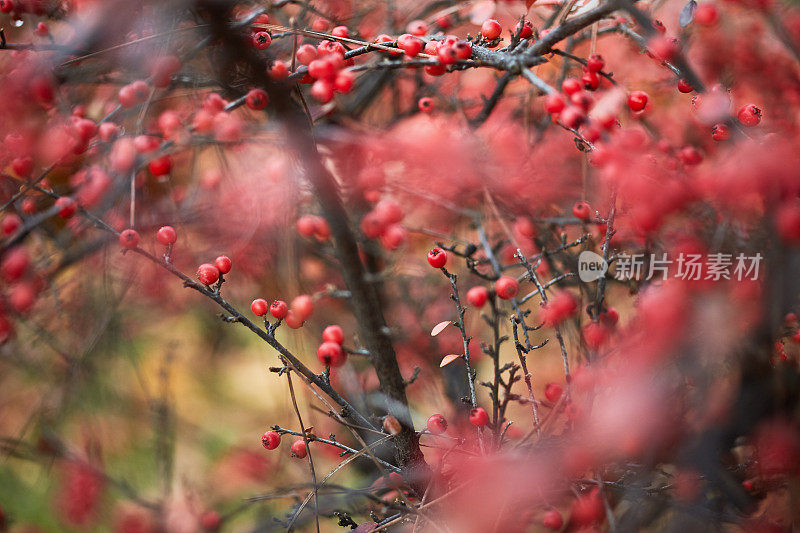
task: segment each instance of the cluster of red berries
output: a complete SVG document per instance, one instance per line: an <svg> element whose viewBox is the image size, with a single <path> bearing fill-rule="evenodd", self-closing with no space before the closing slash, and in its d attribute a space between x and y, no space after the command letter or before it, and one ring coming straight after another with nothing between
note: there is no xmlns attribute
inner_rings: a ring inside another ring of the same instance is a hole
<svg viewBox="0 0 800 533"><path fill-rule="evenodd" d="M296 221L296 229L301 236L308 238L314 237L321 242L327 241L330 237L331 233L329 225L325 219L316 215L303 215Z"/></svg>
<svg viewBox="0 0 800 533"><path fill-rule="evenodd" d="M408 236L406 230L400 223L403 219L405 215L402 209L398 203L389 199L385 199L378 202L369 212L365 214L361 221L361 230L365 237L372 239L379 239L382 246L386 249L392 251L401 247L406 241Z"/></svg>
<svg viewBox="0 0 800 533"><path fill-rule="evenodd" d="M289 328L296 329L301 327L306 320L312 316L314 308L313 299L307 295L300 295L293 299L290 306L284 300L274 300L271 305L263 298L258 298L252 301L251 306L251 311L258 316L265 316L268 312L275 318L279 320L284 320Z"/></svg>
<svg viewBox="0 0 800 533"><path fill-rule="evenodd" d="M5 282L7 289L4 301L10 310L23 315L27 314L33 307L39 292L44 288L41 278L36 277L32 269L30 257L27 250L21 245L8 250L3 256L0 265L0 278ZM10 339L14 332L13 324L5 312L6 308L0 305L0 345Z"/></svg>
<svg viewBox="0 0 800 533"><path fill-rule="evenodd" d="M336 92L347 93L352 90L355 80L355 74L345 68L354 64L352 58L345 60L346 48L339 42L326 39L320 42L316 47L310 44L304 44L297 49L296 56L300 63L307 66L307 72L301 80L301 83L312 83L311 95L322 104L331 102Z"/></svg>
<svg viewBox="0 0 800 533"><path fill-rule="evenodd" d="M197 273L197 277L200 282L207 286L213 285L215 283L225 274L229 273L232 267L232 262L230 258L224 255L216 258L213 264L209 263L201 264L198 268Z"/></svg>
<svg viewBox="0 0 800 533"><path fill-rule="evenodd" d="M547 95L544 100L544 109L554 120L558 120L565 128L576 129L583 126L582 131L584 137L591 142L598 140L601 135L600 130L589 120L587 113L593 108L595 101L590 92L596 89L593 84L588 84L576 78L566 78L562 84L562 92L554 92ZM601 126L607 130L616 125L616 117L598 119Z"/></svg>
<svg viewBox="0 0 800 533"><path fill-rule="evenodd" d="M460 39L453 35L447 35L442 41L428 41L423 49L425 53L438 59L438 64L425 66L425 72L434 76L439 76L445 74L447 65L455 64L456 61L469 59L472 54L472 45L469 41Z"/></svg>
<svg viewBox="0 0 800 533"><path fill-rule="evenodd" d="M341 327L337 325L330 325L323 330L322 337L322 341L317 350L317 356L320 362L327 367L340 367L345 363L347 355L343 348L344 338L344 333Z"/></svg>
<svg viewBox="0 0 800 533"><path fill-rule="evenodd" d="M274 450L280 445L281 439L281 435L276 431L272 430L268 430L261 436L261 442L265 449L270 450ZM300 439L293 442L290 449L291 451L291 456L295 458L305 458L307 455L307 448L304 440Z"/></svg>

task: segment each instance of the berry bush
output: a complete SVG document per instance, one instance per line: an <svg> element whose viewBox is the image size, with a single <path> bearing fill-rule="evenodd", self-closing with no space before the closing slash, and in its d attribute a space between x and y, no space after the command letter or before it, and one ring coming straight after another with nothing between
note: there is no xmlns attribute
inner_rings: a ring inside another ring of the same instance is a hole
<svg viewBox="0 0 800 533"><path fill-rule="evenodd" d="M545 531L790 531L800 527L800 332L800 9L776 0L580 0L268 0L0 0L0 531L197 532L201 531L514 532Z"/></svg>

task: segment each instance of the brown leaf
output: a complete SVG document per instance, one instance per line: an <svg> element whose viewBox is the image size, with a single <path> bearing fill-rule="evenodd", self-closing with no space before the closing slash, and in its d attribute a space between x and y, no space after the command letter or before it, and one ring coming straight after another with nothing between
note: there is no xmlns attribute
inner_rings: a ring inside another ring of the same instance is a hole
<svg viewBox="0 0 800 533"><path fill-rule="evenodd" d="M457 359L463 357L461 354L450 354L445 356L442 360L439 367L443 367Z"/></svg>
<svg viewBox="0 0 800 533"><path fill-rule="evenodd" d="M386 432L392 435L396 435L400 433L402 429L401 425L397 419L393 416L389 415L384 418L383 423L383 427Z"/></svg>
<svg viewBox="0 0 800 533"><path fill-rule="evenodd" d="M452 324L452 322L450 321L445 321L438 323L431 331L430 336L436 336L440 333L448 326Z"/></svg>

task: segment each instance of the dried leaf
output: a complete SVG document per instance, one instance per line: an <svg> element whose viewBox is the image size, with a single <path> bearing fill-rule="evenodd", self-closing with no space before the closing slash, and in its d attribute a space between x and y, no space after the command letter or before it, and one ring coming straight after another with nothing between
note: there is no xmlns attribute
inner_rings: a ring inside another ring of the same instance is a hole
<svg viewBox="0 0 800 533"><path fill-rule="evenodd" d="M443 367L459 358L463 357L463 355L459 354L450 354L445 356L442 360L439 367Z"/></svg>
<svg viewBox="0 0 800 533"><path fill-rule="evenodd" d="M695 11L697 6L697 2L695 0L691 0L685 4L680 13L679 18L679 23L681 27L685 27L690 24L693 20Z"/></svg>
<svg viewBox="0 0 800 533"><path fill-rule="evenodd" d="M430 336L436 336L440 333L448 326L452 324L452 322L450 321L445 321L438 323L431 331Z"/></svg>
<svg viewBox="0 0 800 533"><path fill-rule="evenodd" d="M386 432L392 435L396 435L400 433L402 429L400 422L393 416L389 415L384 418L383 423L383 427Z"/></svg>

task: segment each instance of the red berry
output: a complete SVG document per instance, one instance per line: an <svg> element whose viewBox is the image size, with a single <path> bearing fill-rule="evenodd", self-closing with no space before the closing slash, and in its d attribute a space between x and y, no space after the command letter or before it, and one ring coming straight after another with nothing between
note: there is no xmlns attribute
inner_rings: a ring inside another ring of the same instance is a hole
<svg viewBox="0 0 800 533"><path fill-rule="evenodd" d="M279 60L275 60L271 66L268 70L268 75L274 80L282 80L288 77L289 71L287 64L283 61Z"/></svg>
<svg viewBox="0 0 800 533"><path fill-rule="evenodd" d="M339 71L334 80L334 87L336 91L343 93L347 93L351 91L354 85L355 81L355 76L354 71L346 70Z"/></svg>
<svg viewBox="0 0 800 533"><path fill-rule="evenodd" d="M565 107L565 102L563 96L559 93L554 92L547 95L544 100L544 107L545 111L549 114L557 114L561 112Z"/></svg>
<svg viewBox="0 0 800 533"><path fill-rule="evenodd" d="M0 12L5 13L9 13L14 10L15 5L13 0L0 0Z"/></svg>
<svg viewBox="0 0 800 533"><path fill-rule="evenodd" d="M20 177L25 178L29 177L33 171L34 165L33 161L31 157L19 157L12 160L12 168L15 173Z"/></svg>
<svg viewBox="0 0 800 533"><path fill-rule="evenodd" d="M209 286L213 284L219 280L220 273L216 266L211 264L205 263L198 266L197 276L200 282L205 285Z"/></svg>
<svg viewBox="0 0 800 533"><path fill-rule="evenodd" d="M643 110L646 106L648 101L648 95L643 91L634 91L629 94L628 100L628 105L631 110L635 112L639 112Z"/></svg>
<svg viewBox="0 0 800 533"><path fill-rule="evenodd" d="M607 310L600 315L600 319L608 326L612 326L616 325L619 319L619 314L617 310L613 307L609 306Z"/></svg>
<svg viewBox="0 0 800 533"><path fill-rule="evenodd" d="M702 155L695 147L691 146L687 146L680 149L678 155L679 159L687 166L691 166L699 164L703 159Z"/></svg>
<svg viewBox="0 0 800 533"><path fill-rule="evenodd" d="M415 57L422 51L424 44L422 40L410 34L401 34L397 40L397 46L404 51L407 56L411 57Z"/></svg>
<svg viewBox="0 0 800 533"><path fill-rule="evenodd" d="M156 58L153 63L151 69L151 74L154 86L163 88L169 86L173 76L180 70L181 66L180 60L177 56L171 55L167 55Z"/></svg>
<svg viewBox="0 0 800 533"><path fill-rule="evenodd" d="M701 26L712 26L719 20L719 13L716 6L711 3L702 3L697 6L694 15L694 21Z"/></svg>
<svg viewBox="0 0 800 533"><path fill-rule="evenodd" d="M260 316L264 316L267 312L268 308L268 304L266 300L260 298L252 301L251 306L251 310L255 315Z"/></svg>
<svg viewBox="0 0 800 533"><path fill-rule="evenodd" d="M584 341L589 349L596 350L605 343L608 337L608 332L604 326L595 322L590 322L584 326L583 333Z"/></svg>
<svg viewBox="0 0 800 533"><path fill-rule="evenodd" d="M563 388L556 383L551 382L546 385L544 393L548 401L555 403L561 396L563 392Z"/></svg>
<svg viewBox="0 0 800 533"><path fill-rule="evenodd" d="M297 458L301 459L307 457L307 448L305 443L303 439L294 441L291 446L291 457Z"/></svg>
<svg viewBox="0 0 800 533"><path fill-rule="evenodd" d="M268 450L272 450L278 447L281 441L281 437L280 434L273 430L269 430L264 433L261 438L262 445Z"/></svg>
<svg viewBox="0 0 800 533"><path fill-rule="evenodd" d="M586 116L582 109L576 106L570 105L563 110L559 115L559 121L566 127L572 129L576 129L586 120Z"/></svg>
<svg viewBox="0 0 800 533"><path fill-rule="evenodd" d="M75 201L71 198L67 197L62 197L55 201L54 205L58 208L58 212L59 216L65 219L71 218L77 211L77 205Z"/></svg>
<svg viewBox="0 0 800 533"><path fill-rule="evenodd" d="M121 88L118 94L118 98L122 107L131 107L143 102L148 98L150 89L146 82L142 80L137 80Z"/></svg>
<svg viewBox="0 0 800 533"><path fill-rule="evenodd" d="M270 312L274 318L282 319L286 317L288 312L288 307L287 303L281 300L274 300L270 307Z"/></svg>
<svg viewBox="0 0 800 533"><path fill-rule="evenodd" d="M116 124L112 122L103 122L98 128L98 135L100 139L104 142L110 142L116 139L120 133L120 127Z"/></svg>
<svg viewBox="0 0 800 533"><path fill-rule="evenodd" d="M304 215L297 220L296 224L296 228L298 232L301 236L309 238L313 236L316 230L317 225L316 216L312 215Z"/></svg>
<svg viewBox="0 0 800 533"><path fill-rule="evenodd" d="M338 367L343 365L346 359L346 354L339 343L326 341L319 346L317 350L317 356L320 362L327 366L334 367Z"/></svg>
<svg viewBox="0 0 800 533"><path fill-rule="evenodd" d="M730 138L730 131L727 125L723 123L719 123L714 125L712 129L712 138L716 141L722 141L726 140Z"/></svg>
<svg viewBox="0 0 800 533"><path fill-rule="evenodd" d="M345 26L337 26L330 32L334 36L346 38L349 34L349 29Z"/></svg>
<svg viewBox="0 0 800 533"><path fill-rule="evenodd" d="M334 78L337 72L336 65L326 57L324 58L316 59L308 65L308 74L315 79L324 79L329 80Z"/></svg>
<svg viewBox="0 0 800 533"><path fill-rule="evenodd" d="M757 125L760 123L762 116L762 110L753 104L747 104L738 111L738 119L741 124L748 127L752 127Z"/></svg>
<svg viewBox="0 0 800 533"><path fill-rule="evenodd" d="M174 244L177 240L177 234L175 229L171 226L163 226L157 231L156 237L159 243L166 246Z"/></svg>
<svg viewBox="0 0 800 533"><path fill-rule="evenodd" d="M465 60L470 58L472 54L472 46L471 42L463 40L459 40L453 45L456 52L456 58L459 60Z"/></svg>
<svg viewBox="0 0 800 533"><path fill-rule="evenodd" d="M656 58L662 61L670 61L680 52L680 43L677 39L668 37L661 35L651 38L648 42L649 53Z"/></svg>
<svg viewBox="0 0 800 533"><path fill-rule="evenodd" d="M333 98L334 94L334 88L332 83L328 80L323 79L319 79L314 82L311 88L311 95L319 102L323 104L330 102Z"/></svg>
<svg viewBox="0 0 800 533"><path fill-rule="evenodd" d="M29 312L36 302L36 290L32 282L22 281L24 282L14 285L8 295L8 302L15 311L22 314Z"/></svg>
<svg viewBox="0 0 800 533"><path fill-rule="evenodd" d="M298 61L302 64L307 65L312 61L317 58L318 55L317 48L309 44L305 44L297 48L296 57Z"/></svg>
<svg viewBox="0 0 800 533"><path fill-rule="evenodd" d="M529 218L525 217L517 217L514 222L514 231L520 235L526 238L533 238L537 232L536 228Z"/></svg>
<svg viewBox="0 0 800 533"><path fill-rule="evenodd" d="M424 21L420 20L414 20L407 25L406 30L411 34L417 36L425 36L428 32L428 25Z"/></svg>
<svg viewBox="0 0 800 533"><path fill-rule="evenodd" d="M6 281L11 282L16 281L24 275L30 264L30 259L26 250L21 247L15 247L4 254L0 268L0 274Z"/></svg>
<svg viewBox="0 0 800 533"><path fill-rule="evenodd" d="M427 423L427 428L430 433L438 435L444 433L447 429L448 425L446 420L443 415L439 414L433 414L428 418Z"/></svg>
<svg viewBox="0 0 800 533"><path fill-rule="evenodd" d="M203 513L200 520L202 528L206 531L217 531L222 523L222 519L218 512L211 510Z"/></svg>
<svg viewBox="0 0 800 533"><path fill-rule="evenodd" d="M528 20L523 20L525 21L518 22L515 28L515 34L519 31L519 39L525 39L530 38L533 34L533 27L532 22Z"/></svg>
<svg viewBox="0 0 800 533"><path fill-rule="evenodd" d="M344 333L341 327L337 325L330 325L323 330L322 337L323 341L336 343L340 345L344 343L345 338Z"/></svg>
<svg viewBox="0 0 800 533"><path fill-rule="evenodd" d="M441 76L447 72L446 65L442 64L436 64L434 65L426 65L424 68L425 73L432 76Z"/></svg>
<svg viewBox="0 0 800 533"><path fill-rule="evenodd" d="M140 240L140 236L135 230L131 229L126 229L120 233L119 240L122 246L128 249L132 249L136 248Z"/></svg>
<svg viewBox="0 0 800 533"><path fill-rule="evenodd" d="M481 32L484 37L489 40L493 40L497 38L501 35L502 31L502 27L498 21L494 19L488 19L481 25Z"/></svg>
<svg viewBox="0 0 800 533"><path fill-rule="evenodd" d="M148 163L148 168L153 176L161 176L168 175L171 171L172 162L170 157L166 155L152 160Z"/></svg>
<svg viewBox="0 0 800 533"><path fill-rule="evenodd" d="M588 58L586 67L589 71L594 72L600 72L604 68L605 64L604 60L601 55L594 54Z"/></svg>
<svg viewBox="0 0 800 533"><path fill-rule="evenodd" d="M317 47L317 51L320 57L329 56L339 56L339 65L343 67L343 57L346 52L344 45L339 42L326 39L320 42L320 43Z"/></svg>
<svg viewBox="0 0 800 533"><path fill-rule="evenodd" d="M600 79L598 75L594 72L586 70L583 74L581 80L585 89L589 91L594 91L598 89L600 84Z"/></svg>
<svg viewBox="0 0 800 533"><path fill-rule="evenodd" d="M326 19L318 18L312 22L312 28L314 31L323 32L328 30L329 26L329 22Z"/></svg>
<svg viewBox="0 0 800 533"><path fill-rule="evenodd" d="M258 49L261 50L268 48L271 44L272 40L270 34L264 31L256 32L252 37L253 46Z"/></svg>
<svg viewBox="0 0 800 533"><path fill-rule="evenodd" d="M470 289L466 294L466 298L469 304L477 308L482 307L488 301L489 295L489 290L482 286L475 286Z"/></svg>
<svg viewBox="0 0 800 533"><path fill-rule="evenodd" d="M454 63L457 59L457 53L454 47L444 44L440 44L437 50L437 55L439 62L443 65L449 65Z"/></svg>
<svg viewBox="0 0 800 533"><path fill-rule="evenodd" d="M488 424L489 420L489 417L484 408L480 407L475 408L470 411L469 419L471 424L478 427L482 427Z"/></svg>
<svg viewBox="0 0 800 533"><path fill-rule="evenodd" d="M744 480L742 483L742 486L746 491L751 492L753 491L755 487L752 481L748 480Z"/></svg>
<svg viewBox="0 0 800 533"><path fill-rule="evenodd" d="M286 314L284 320L287 326L293 329L297 329L303 326L304 322L297 314L295 311L289 310Z"/></svg>
<svg viewBox="0 0 800 533"><path fill-rule="evenodd" d="M434 100L430 97L421 97L418 102L418 106L419 110L425 113L431 113L434 109Z"/></svg>
<svg viewBox="0 0 800 533"><path fill-rule="evenodd" d="M574 204L572 211L573 215L577 218L583 220L588 220L591 216L591 210L589 204L586 202L582 201Z"/></svg>
<svg viewBox="0 0 800 533"><path fill-rule="evenodd" d="M686 80L681 78L678 82L677 87L680 93L689 93L693 91L694 89L692 85Z"/></svg>
<svg viewBox="0 0 800 533"><path fill-rule="evenodd" d="M232 262L230 258L224 255L216 258L214 264L221 274L225 274L229 273L232 267Z"/></svg>
<svg viewBox="0 0 800 533"><path fill-rule="evenodd" d="M0 231L2 231L2 234L6 236L10 235L16 232L22 224L20 217L12 213L5 216L0 224Z"/></svg>
<svg viewBox="0 0 800 533"><path fill-rule="evenodd" d="M546 512L543 517L542 521L542 525L545 527L555 531L559 531L563 526L563 519L561 513L555 509L551 509Z"/></svg>
<svg viewBox="0 0 800 533"><path fill-rule="evenodd" d="M507 300L512 298L517 294L519 287L517 280L509 276L501 276L495 283L495 293L502 299Z"/></svg>
<svg viewBox="0 0 800 533"><path fill-rule="evenodd" d="M566 95L570 96L575 93L579 91L583 88L581 82L576 78L571 77L566 79L562 83L562 90Z"/></svg>
<svg viewBox="0 0 800 533"><path fill-rule="evenodd" d="M594 98L586 91L582 90L572 94L570 97L570 101L574 106L578 108L584 113L588 112L594 104Z"/></svg>
<svg viewBox="0 0 800 533"><path fill-rule="evenodd" d="M32 214L36 212L36 201L32 198L26 198L22 201L22 205L21 207L23 212L27 214Z"/></svg>
<svg viewBox="0 0 800 533"><path fill-rule="evenodd" d="M430 265L435 268L443 268L447 261L447 255L445 251L438 247L430 250L427 255L427 259Z"/></svg>
<svg viewBox="0 0 800 533"><path fill-rule="evenodd" d="M307 295L298 295L291 303L290 308L297 316L301 321L305 321L312 315L314 308L313 299Z"/></svg>
<svg viewBox="0 0 800 533"><path fill-rule="evenodd" d="M388 250L392 251L396 250L406 242L407 236L407 231L402 226L395 224L390 224L381 237L381 244Z"/></svg>
<svg viewBox="0 0 800 533"><path fill-rule="evenodd" d="M248 92L246 96L246 104L250 109L257 110L261 110L265 108L269 100L268 94L262 89L255 88Z"/></svg>

